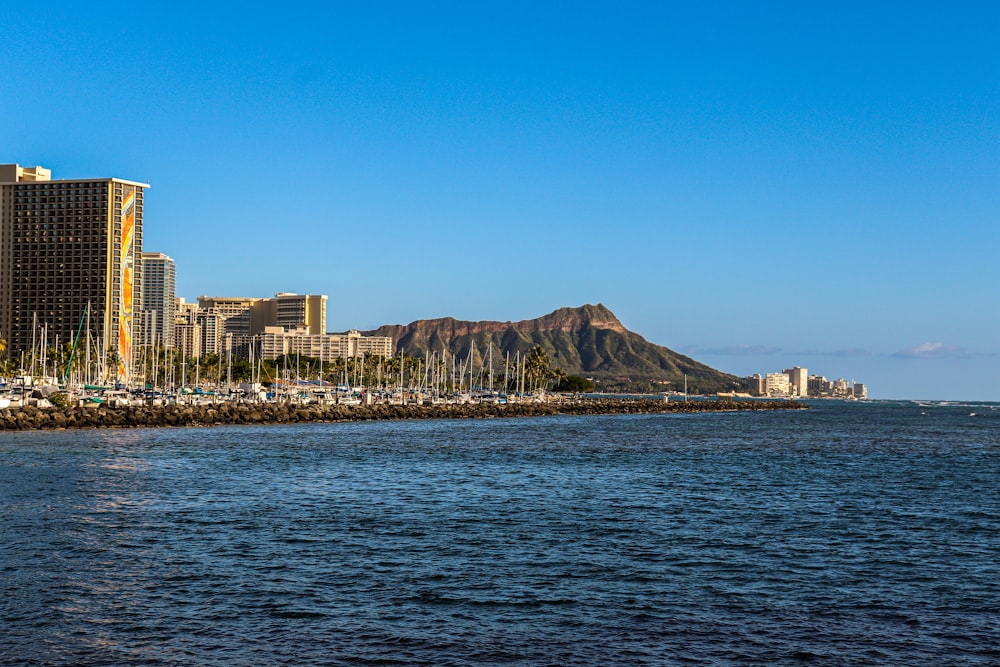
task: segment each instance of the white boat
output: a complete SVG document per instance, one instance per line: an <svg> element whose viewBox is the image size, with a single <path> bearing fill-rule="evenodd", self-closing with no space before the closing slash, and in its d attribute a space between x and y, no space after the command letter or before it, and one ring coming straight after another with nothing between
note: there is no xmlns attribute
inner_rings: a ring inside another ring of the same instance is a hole
<svg viewBox="0 0 1000 667"><path fill-rule="evenodd" d="M131 405L130 393L122 390L110 390L103 393L103 397L105 400L105 404L111 407L126 407Z"/></svg>

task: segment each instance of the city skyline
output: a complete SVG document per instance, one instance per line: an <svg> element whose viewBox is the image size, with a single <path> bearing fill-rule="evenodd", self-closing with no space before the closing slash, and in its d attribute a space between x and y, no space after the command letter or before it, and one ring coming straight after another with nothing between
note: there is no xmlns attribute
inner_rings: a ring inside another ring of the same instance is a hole
<svg viewBox="0 0 1000 667"><path fill-rule="evenodd" d="M996 309L1000 156L996 152L1000 56L993 37L1000 11L988 3L891 8L846 4L831 15L790 2L751 8L725 3L702 9L629 4L612 12L584 2L571 13L523 4L495 13L458 6L309 7L309 22L294 14L232 14L208 5L194 23L172 9L133 7L126 22L109 22L83 7L57 2L9 7L0 22L5 48L0 161L44 166L60 179L123 178L147 184L143 250L164 253L176 260L177 294L193 300L199 294L269 295L281 291L330 295L328 329L342 331L449 316L468 321L530 319L564 306L605 303L627 328L654 342L741 377L794 364L865 382L872 398L1000 400L1000 315Z"/></svg>

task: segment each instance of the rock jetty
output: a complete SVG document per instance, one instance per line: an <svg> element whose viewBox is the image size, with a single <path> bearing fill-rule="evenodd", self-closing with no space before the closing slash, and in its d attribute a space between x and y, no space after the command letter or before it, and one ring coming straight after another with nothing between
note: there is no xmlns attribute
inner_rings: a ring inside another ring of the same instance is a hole
<svg viewBox="0 0 1000 667"><path fill-rule="evenodd" d="M666 402L662 400L609 398L605 399L568 399L551 401L501 404L377 405L366 406L350 405L317 406L279 403L241 403L229 402L207 405L189 405L110 407L22 408L0 410L0 430L178 427L195 427L233 425L419 419L454 419L524 417L559 415L595 415L718 412L805 409L806 405L793 401L755 401L701 400Z"/></svg>

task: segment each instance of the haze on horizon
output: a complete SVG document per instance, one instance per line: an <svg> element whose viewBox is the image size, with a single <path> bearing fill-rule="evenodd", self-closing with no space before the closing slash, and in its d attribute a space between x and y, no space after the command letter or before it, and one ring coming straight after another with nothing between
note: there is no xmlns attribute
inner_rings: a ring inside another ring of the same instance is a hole
<svg viewBox="0 0 1000 667"><path fill-rule="evenodd" d="M254 2L234 10L208 4L135 5L115 12L59 1L6 7L0 20L4 44L0 82L0 161L46 166L56 178L117 177L148 182L143 247L171 255L178 264L178 294L268 296L280 291L329 294L329 329L338 331L448 316L464 320L526 321L564 306L603 303L633 332L726 372L743 375L800 365L815 373L865 382L872 397L1000 401L1000 270L1000 45L1000 6L984 2L811 6L790 2L673 7L654 3L543 5L523 2L481 9L457 3L357 5L305 3L288 12Z"/></svg>

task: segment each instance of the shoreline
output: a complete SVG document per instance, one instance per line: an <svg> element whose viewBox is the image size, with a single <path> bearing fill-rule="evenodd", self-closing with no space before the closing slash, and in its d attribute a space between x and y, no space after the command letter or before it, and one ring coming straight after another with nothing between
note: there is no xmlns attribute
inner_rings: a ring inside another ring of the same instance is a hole
<svg viewBox="0 0 1000 667"><path fill-rule="evenodd" d="M596 399L568 399L535 403L409 405L378 404L369 406L347 405L318 406L281 403L224 403L193 406L175 405L161 406L34 408L0 409L0 431L25 431L115 428L205 427L214 426L317 423L426 419L473 419L576 415L656 414L790 410L808 409L807 405L794 401L752 401L706 400L665 402L661 400L600 398Z"/></svg>

